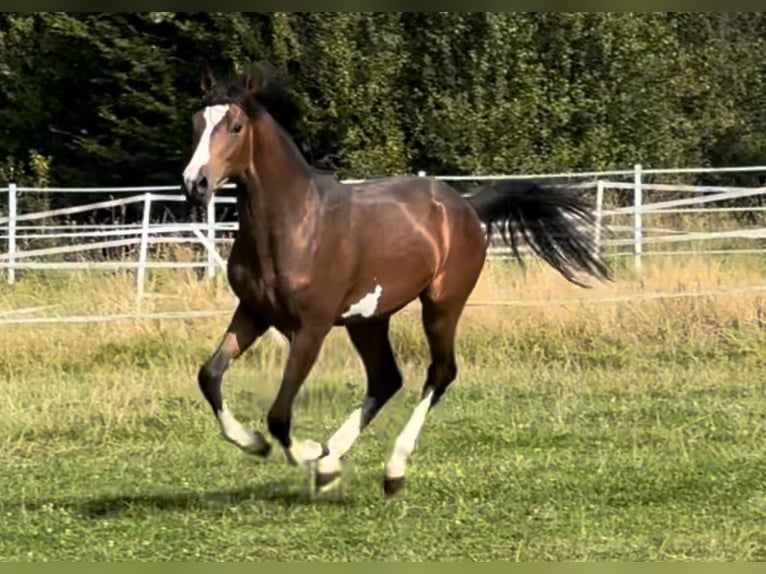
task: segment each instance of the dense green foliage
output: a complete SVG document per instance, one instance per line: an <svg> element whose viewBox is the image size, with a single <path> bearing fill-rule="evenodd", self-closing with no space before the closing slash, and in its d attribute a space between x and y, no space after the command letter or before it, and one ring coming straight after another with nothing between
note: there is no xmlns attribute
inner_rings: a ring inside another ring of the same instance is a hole
<svg viewBox="0 0 766 574"><path fill-rule="evenodd" d="M22 177L32 150L50 161L50 183L68 185L176 183L190 144L190 115L198 94L202 66L229 67L266 59L291 75L303 113L296 137L311 162L332 166L345 176L369 176L425 170L430 173L490 173L628 167L639 161L647 166L743 164L766 161L766 120L763 116L766 18L763 14L565 13L66 13L0 14L0 178Z"/></svg>

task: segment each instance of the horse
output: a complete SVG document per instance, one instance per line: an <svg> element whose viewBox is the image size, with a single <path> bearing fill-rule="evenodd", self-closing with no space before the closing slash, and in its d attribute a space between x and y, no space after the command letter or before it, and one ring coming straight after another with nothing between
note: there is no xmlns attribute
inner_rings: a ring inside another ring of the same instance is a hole
<svg viewBox="0 0 766 574"><path fill-rule="evenodd" d="M593 245L594 214L569 190L530 181L506 181L488 185L466 197L446 183L430 177L394 176L348 185L308 164L280 117L291 94L285 81L257 69L219 80L207 69L202 76L202 98L192 114L193 153L182 174L182 189L190 205L206 205L224 184L235 183L239 226L227 265L228 282L239 302L216 349L198 370L198 385L217 420L224 438L249 454L267 458L273 448L263 432L245 427L234 417L222 398L222 378L231 364L271 327L282 333L290 345L279 388L266 417L269 434L281 447L289 463L310 469L312 482L323 493L341 482L342 461L364 429L404 383L389 338L390 320L400 310L418 298L430 359L419 399L383 467L383 492L390 497L402 491L406 468L429 412L440 401L458 373L455 346L458 321L484 267L490 237L497 228L518 259L520 240L567 280L586 288L579 275L612 282L612 271ZM360 404L326 442L296 439L291 432L293 402L315 363L324 340L333 327L344 327L365 368L366 390Z"/></svg>

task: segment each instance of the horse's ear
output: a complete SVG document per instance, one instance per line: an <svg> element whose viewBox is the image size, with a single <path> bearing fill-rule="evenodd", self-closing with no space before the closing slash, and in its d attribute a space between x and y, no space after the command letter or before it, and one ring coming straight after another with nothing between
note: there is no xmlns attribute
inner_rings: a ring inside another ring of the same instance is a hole
<svg viewBox="0 0 766 574"><path fill-rule="evenodd" d="M245 82L245 89L249 95L253 95L257 93L261 90L263 83L263 77L259 71L250 69L247 74Z"/></svg>
<svg viewBox="0 0 766 574"><path fill-rule="evenodd" d="M202 72L201 77L201 81L200 86L203 93L209 92L216 85L216 80L210 67L206 65Z"/></svg>

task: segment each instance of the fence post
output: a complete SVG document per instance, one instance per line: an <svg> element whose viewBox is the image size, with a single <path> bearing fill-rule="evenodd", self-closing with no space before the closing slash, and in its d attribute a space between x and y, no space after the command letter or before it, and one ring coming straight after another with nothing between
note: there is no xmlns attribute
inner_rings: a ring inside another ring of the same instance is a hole
<svg viewBox="0 0 766 574"><path fill-rule="evenodd" d="M214 278L216 271L216 263L214 255L216 249L215 244L215 195L212 196L207 206L207 260L207 274L209 278Z"/></svg>
<svg viewBox="0 0 766 574"><path fill-rule="evenodd" d="M9 183L8 190L8 242L7 246L8 250L7 265L8 263L8 284L15 284L15 264L16 242L17 196L17 187L15 183Z"/></svg>
<svg viewBox="0 0 766 574"><path fill-rule="evenodd" d="M642 267L642 238L643 234L642 223L642 168L641 164L635 164L634 169L634 261L636 271L640 272Z"/></svg>
<svg viewBox="0 0 766 574"><path fill-rule="evenodd" d="M148 249L149 229L152 194L148 192L144 194L141 240L140 244L138 265L137 272L137 290L136 297L137 311L141 313L145 287L145 277Z"/></svg>
<svg viewBox="0 0 766 574"><path fill-rule="evenodd" d="M597 255L601 250L601 230L603 215L604 187L604 182L599 179L596 183L596 212L595 214L596 224L594 242L595 254Z"/></svg>

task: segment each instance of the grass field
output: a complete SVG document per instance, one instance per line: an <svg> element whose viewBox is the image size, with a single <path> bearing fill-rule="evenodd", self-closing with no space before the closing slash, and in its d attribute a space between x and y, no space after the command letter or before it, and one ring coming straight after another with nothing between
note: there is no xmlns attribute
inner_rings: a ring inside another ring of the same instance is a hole
<svg viewBox="0 0 766 574"><path fill-rule="evenodd" d="M341 491L312 499L305 472L288 466L281 451L265 461L250 459L224 441L196 386L196 371L214 347L228 319L94 325L0 327L0 373L6 390L0 397L0 558L7 560L182 560L766 560L766 297L758 294L591 305L588 300L631 294L762 285L766 265L758 258L648 260L641 279L620 268L616 284L582 291L534 263L525 273L497 262L487 268L474 298L526 302L582 298L580 304L469 308L460 327L459 378L428 420L408 470L408 484L401 498L384 500L381 487L382 467L414 404L424 376L426 354L416 312L404 311L394 323L394 343L408 384L359 440L346 461ZM362 393L362 369L342 330L332 334L296 405L295 435L324 441L358 403ZM0 289L0 309L56 304L59 313L119 312L131 309L133 288L130 275L23 277L19 285ZM260 428L276 387L286 350L277 340L267 338L229 369L224 391L235 414ZM173 297L152 297L151 309L232 308L225 282L215 286L176 274L153 275L150 289Z"/></svg>

